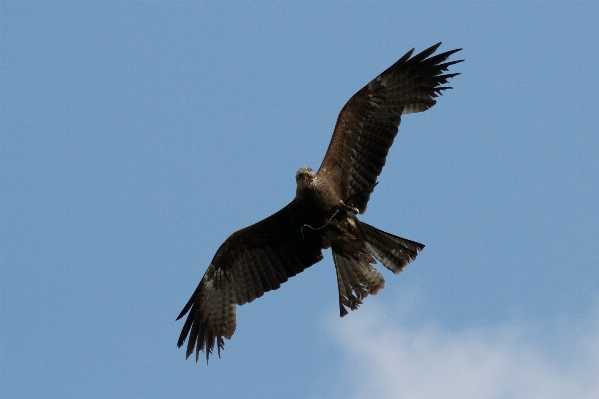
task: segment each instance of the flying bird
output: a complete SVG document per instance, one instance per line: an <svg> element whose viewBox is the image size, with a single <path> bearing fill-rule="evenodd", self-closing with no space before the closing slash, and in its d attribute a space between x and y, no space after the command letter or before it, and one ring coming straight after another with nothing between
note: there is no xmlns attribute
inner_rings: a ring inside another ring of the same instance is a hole
<svg viewBox="0 0 599 399"><path fill-rule="evenodd" d="M176 346L181 347L188 338L186 358L195 352L197 363L200 350L205 350L207 362L216 344L219 357L225 338L230 340L236 328L236 307L252 301L269 291L277 289L290 278L323 259L322 249L331 248L337 276L340 316L358 308L366 296L375 295L386 285L383 277L373 265L377 261L397 275L425 248L423 244L387 233L358 220L357 214L363 214L398 130L402 115L424 111L436 104L435 98L450 87L444 85L459 73L446 73L448 67L461 61L446 61L461 48L434 55L441 42L412 57L413 49L351 97L339 114L329 146L317 172L308 167L299 168L295 176L297 186L294 200L279 211L259 222L234 233L220 246L195 291L177 318L187 317Z"/></svg>

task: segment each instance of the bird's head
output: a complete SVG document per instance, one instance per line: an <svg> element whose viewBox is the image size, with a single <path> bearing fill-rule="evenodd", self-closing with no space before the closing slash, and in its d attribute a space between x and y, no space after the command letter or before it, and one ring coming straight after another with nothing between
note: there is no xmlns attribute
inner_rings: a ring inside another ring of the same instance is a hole
<svg viewBox="0 0 599 399"><path fill-rule="evenodd" d="M296 182L298 190L311 189L316 179L316 173L309 167L301 167L296 173Z"/></svg>

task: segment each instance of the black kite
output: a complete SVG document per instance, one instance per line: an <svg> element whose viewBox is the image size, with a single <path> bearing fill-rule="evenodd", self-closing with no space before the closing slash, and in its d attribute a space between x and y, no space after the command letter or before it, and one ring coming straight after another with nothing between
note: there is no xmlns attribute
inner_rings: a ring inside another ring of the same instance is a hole
<svg viewBox="0 0 599 399"><path fill-rule="evenodd" d="M368 201L397 132L403 114L425 111L436 103L435 98L450 87L441 86L458 73L444 74L448 67L461 61L445 62L457 49L432 56L441 42L411 58L414 48L349 99L339 114L329 147L318 172L303 166L296 174L296 196L287 206L264 220L234 233L219 248L198 286L177 319L189 312L177 344L180 348L188 336L187 358L195 351L197 361L200 350L205 350L207 361L216 343L219 357L225 338L230 339L236 329L236 306L251 302L268 291L277 289L291 277L323 259L322 250L331 247L336 269L339 293L340 316L347 315L347 308L355 311L367 294L376 295L386 284L380 272L372 266L377 260L396 275L423 250L424 245L384 232L358 220L356 214L365 212Z"/></svg>

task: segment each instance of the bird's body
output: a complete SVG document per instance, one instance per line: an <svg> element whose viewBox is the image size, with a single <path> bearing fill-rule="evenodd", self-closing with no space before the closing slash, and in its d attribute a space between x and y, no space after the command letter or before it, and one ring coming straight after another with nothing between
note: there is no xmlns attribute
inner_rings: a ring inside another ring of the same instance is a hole
<svg viewBox="0 0 599 399"><path fill-rule="evenodd" d="M368 294L374 295L386 285L383 276L372 266L377 261L396 274L415 258L424 245L386 233L358 220L356 214L365 212L367 203L397 132L402 114L425 111L436 103L433 98L449 87L439 86L458 74L441 74L451 65L461 61L444 62L455 50L430 57L441 43L411 58L412 50L353 96L340 112L330 145L318 173L307 167L300 168L296 174L296 196L288 205L268 218L234 233L219 248L200 283L178 318L189 312L177 345L182 346L188 335L187 356L196 351L196 361L200 350L206 350L207 360L216 343L219 354L224 345L224 338L230 339L236 327L236 307L256 299L323 258L322 250L331 247L337 274L339 294L340 316L347 314L347 308L355 310Z"/></svg>

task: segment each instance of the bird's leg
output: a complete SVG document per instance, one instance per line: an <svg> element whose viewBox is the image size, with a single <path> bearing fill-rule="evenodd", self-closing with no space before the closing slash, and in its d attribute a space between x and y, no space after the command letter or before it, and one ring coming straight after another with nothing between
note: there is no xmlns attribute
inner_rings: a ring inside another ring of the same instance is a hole
<svg viewBox="0 0 599 399"><path fill-rule="evenodd" d="M331 217L327 221L322 227L315 228L307 224L305 224L301 227L300 232L302 235L302 240L305 241L303 233L303 227L307 227L315 231L323 229L329 225L334 224L335 220L334 220L341 210L345 210L354 214L354 215L359 213L359 210L356 208L346 204L344 201L340 200L338 205L335 211Z"/></svg>
<svg viewBox="0 0 599 399"><path fill-rule="evenodd" d="M343 208L350 212L351 212L354 214L358 214L359 212L359 210L355 207L350 206L352 205L347 205L344 201L340 200L339 203L339 209Z"/></svg>
<svg viewBox="0 0 599 399"><path fill-rule="evenodd" d="M303 229L304 227L308 227L313 230L315 231L320 230L324 228L329 225L342 208L337 208L335 212L333 214L327 221L323 226L317 228L313 228L313 227L307 224L305 224L301 227L300 232L302 235L302 240L305 241L305 239L303 233Z"/></svg>

